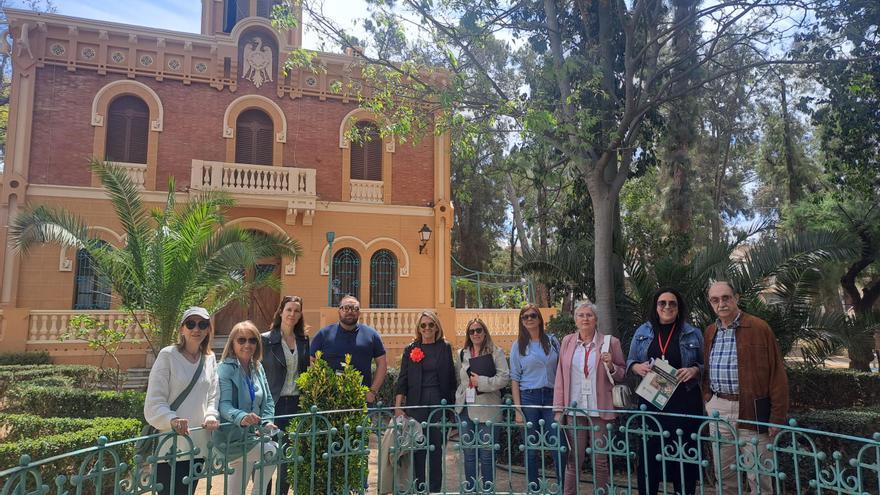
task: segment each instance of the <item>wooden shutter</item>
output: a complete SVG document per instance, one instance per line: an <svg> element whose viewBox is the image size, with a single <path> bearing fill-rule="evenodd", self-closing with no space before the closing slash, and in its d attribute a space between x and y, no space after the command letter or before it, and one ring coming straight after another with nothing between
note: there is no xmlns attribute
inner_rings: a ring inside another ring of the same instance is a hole
<svg viewBox="0 0 880 495"><path fill-rule="evenodd" d="M105 159L109 161L131 163L147 163L147 149L149 130L149 109L145 102L136 96L126 95L113 100L108 108L107 131L105 149Z"/></svg>
<svg viewBox="0 0 880 495"><path fill-rule="evenodd" d="M356 126L358 133L362 138L351 144L351 178L357 180L367 180L382 181L382 140L375 125L368 122L358 122Z"/></svg>
<svg viewBox="0 0 880 495"><path fill-rule="evenodd" d="M237 118L236 133L236 163L268 165L273 165L274 128L271 120L265 112L257 109L252 109L244 112Z"/></svg>

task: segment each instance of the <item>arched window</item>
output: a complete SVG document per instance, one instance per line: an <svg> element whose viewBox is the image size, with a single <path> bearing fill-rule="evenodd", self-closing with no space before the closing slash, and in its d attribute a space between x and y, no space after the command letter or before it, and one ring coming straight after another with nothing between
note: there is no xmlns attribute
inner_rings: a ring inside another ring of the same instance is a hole
<svg viewBox="0 0 880 495"><path fill-rule="evenodd" d="M370 308L393 308L397 307L396 299L397 279L397 260L394 254L390 251L382 249L376 252L371 259L370 270Z"/></svg>
<svg viewBox="0 0 880 495"><path fill-rule="evenodd" d="M149 108L143 100L135 96L129 95L124 95L113 100L109 106L107 122L107 136L105 150L105 160L114 162L137 163L147 164L147 146L149 130Z"/></svg>
<svg viewBox="0 0 880 495"><path fill-rule="evenodd" d="M271 119L264 111L257 109L249 109L240 114L236 122L236 154L235 159L236 163L264 165L272 165L273 161L274 127Z"/></svg>
<svg viewBox="0 0 880 495"><path fill-rule="evenodd" d="M339 251L333 256L332 275L332 291L333 305L337 306L344 295L351 295L359 299L360 271L360 258L358 254L355 250L348 248L344 248Z"/></svg>
<svg viewBox="0 0 880 495"><path fill-rule="evenodd" d="M353 140L350 145L351 153L351 179L358 180L382 181L382 140L375 125L366 121L362 121L355 124L358 139Z"/></svg>
<svg viewBox="0 0 880 495"><path fill-rule="evenodd" d="M93 259L85 249L78 249L76 258L77 262L76 268L74 305L73 310L89 310L96 309L101 310L110 309L111 285L106 278L98 274Z"/></svg>

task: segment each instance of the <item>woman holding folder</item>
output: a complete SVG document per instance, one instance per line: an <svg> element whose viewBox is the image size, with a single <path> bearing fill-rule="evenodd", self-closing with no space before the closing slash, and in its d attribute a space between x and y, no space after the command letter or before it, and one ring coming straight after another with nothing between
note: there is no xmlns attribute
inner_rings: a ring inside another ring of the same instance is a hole
<svg viewBox="0 0 880 495"><path fill-rule="evenodd" d="M681 293L671 288L660 288L653 296L646 322L637 329L632 340L626 367L644 378L657 360L663 360L675 369L679 384L661 412L699 416L703 414L703 403L699 385L703 366L703 337L700 331L686 322L687 309ZM647 442L646 449L639 457L640 461L638 481L639 491L642 495L653 495L658 493L658 483L672 481L675 492L685 495L694 494L699 473L696 464L667 461L664 480L661 461L655 459L661 452L661 437L652 435ZM690 435L699 429L699 420L672 416L654 415L662 431L669 431L671 436L663 440L663 448L673 446L678 440L676 430L681 429L685 453L690 456L697 445ZM661 410L640 396L640 403L646 405L648 411L657 412Z"/></svg>
<svg viewBox="0 0 880 495"><path fill-rule="evenodd" d="M459 386L456 392L456 409L464 426L461 436L463 447L466 486L464 491L489 491L494 479L495 467L493 446L496 441L496 435L486 423L500 421L501 390L509 384L510 378L508 363L503 350L493 344L488 328L482 320L475 318L467 323L464 347L459 352L459 363L458 368ZM479 457L479 477L477 473L477 457Z"/></svg>

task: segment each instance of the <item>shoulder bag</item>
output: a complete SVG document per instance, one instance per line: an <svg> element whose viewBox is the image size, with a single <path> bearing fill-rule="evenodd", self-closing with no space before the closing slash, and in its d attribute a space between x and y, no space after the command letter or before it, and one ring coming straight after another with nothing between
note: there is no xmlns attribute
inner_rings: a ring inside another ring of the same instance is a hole
<svg viewBox="0 0 880 495"><path fill-rule="evenodd" d="M153 453L158 445L159 437L155 436L159 432L158 429L149 424L145 424L140 434L143 437L148 437L137 441L135 445L135 454L140 456L143 460L148 456ZM170 409L176 411L187 397L196 383L204 368L205 358L203 353L196 370L188 385L177 397L170 405Z"/></svg>
<svg viewBox="0 0 880 495"><path fill-rule="evenodd" d="M617 409L621 409L630 410L635 408L635 403L632 388L626 384L615 384L614 380L607 366L605 368L606 374L612 386L612 396L613 406ZM610 352L611 335L605 335L602 346L601 353Z"/></svg>

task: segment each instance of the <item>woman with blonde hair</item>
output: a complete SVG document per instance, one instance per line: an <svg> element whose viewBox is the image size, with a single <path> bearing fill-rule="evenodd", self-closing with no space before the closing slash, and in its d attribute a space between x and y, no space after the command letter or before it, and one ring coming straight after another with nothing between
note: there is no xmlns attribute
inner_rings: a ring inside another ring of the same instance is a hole
<svg viewBox="0 0 880 495"><path fill-rule="evenodd" d="M243 494L256 460L265 459L266 453L273 453L278 449L275 442L262 442L252 432L251 426L258 426L256 435L273 434L279 429L272 421L274 414L274 403L261 361L262 355L262 343L259 331L251 321L241 321L232 328L222 355L222 361L218 371L220 393L219 408L221 417L225 423L218 432L215 444L225 457L229 467L235 470L226 481L227 493ZM272 464L263 467L254 474L254 494L264 494L276 466Z"/></svg>
<svg viewBox="0 0 880 495"><path fill-rule="evenodd" d="M173 431L179 435L191 437L192 450L186 442L175 439L178 451L183 453L180 458L197 448L201 456L206 452L210 431L219 428L219 413L217 409L218 383L216 358L210 347L213 329L208 311L200 307L190 307L184 311L180 323L178 344L164 347L158 354L150 372L144 408L144 415L147 422L161 432ZM184 477L192 476L204 461L203 457L193 458L191 454L186 460L175 461L173 481L170 462L158 462L156 470L156 482L163 484L160 494L186 494L190 487L195 491L198 479L194 477L188 485L183 483ZM171 448L171 442L162 442L156 456L162 456ZM203 429L191 432L190 427L202 426Z"/></svg>
<svg viewBox="0 0 880 495"><path fill-rule="evenodd" d="M403 403L411 407L406 410L411 417L421 422L438 422L444 417L437 414L430 416L430 412L445 399L449 405L453 403L456 386L456 379L451 346L444 338L442 326L436 313L426 310L420 314L415 332L415 340L405 348L401 360L400 372L396 387L395 416L404 416ZM430 492L440 492L442 483L442 463L444 452L443 445L445 440L439 427L429 423L427 429L428 446L434 446L427 464L428 470L427 487ZM425 490L426 462L426 452L422 449L414 454L414 475L417 490Z"/></svg>
<svg viewBox="0 0 880 495"><path fill-rule="evenodd" d="M495 467L493 446L496 436L487 422L496 422L500 421L501 390L510 383L509 367L503 349L494 345L487 325L479 317L467 322L464 347L459 351L459 361L458 368L459 384L456 394L456 410L460 415L461 422L465 426L461 434L462 444L471 443L473 447L463 446L466 486L465 491L488 491L494 482ZM477 457L479 453L479 478L477 474Z"/></svg>

